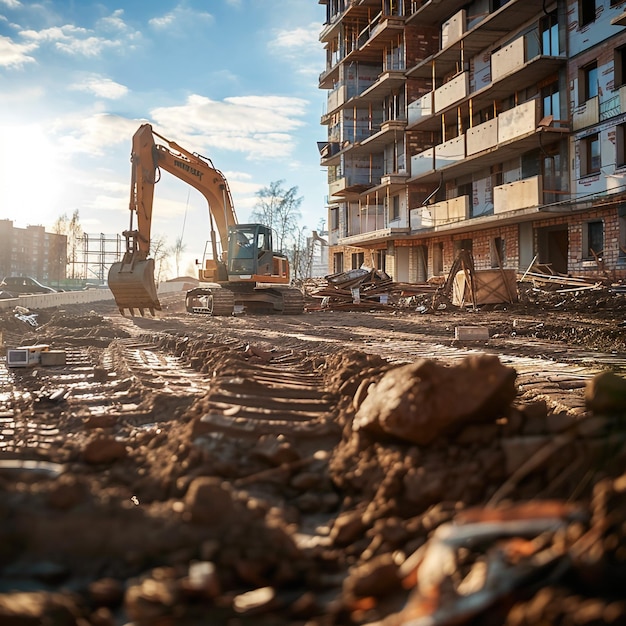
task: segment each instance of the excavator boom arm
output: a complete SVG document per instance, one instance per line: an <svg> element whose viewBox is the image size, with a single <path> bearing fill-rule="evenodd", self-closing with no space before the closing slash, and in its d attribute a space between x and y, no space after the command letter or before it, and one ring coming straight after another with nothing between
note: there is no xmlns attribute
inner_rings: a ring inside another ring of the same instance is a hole
<svg viewBox="0 0 626 626"><path fill-rule="evenodd" d="M209 160L183 149L175 143L155 132L149 124L143 124L133 136L132 163L132 176L130 210L136 215L137 224L138 247L147 257L149 250L154 192L154 187L160 177L159 169L163 169L199 191L207 201L209 211L223 245L225 249L228 235L228 227L238 223L227 181L224 175L211 164ZM163 143L155 143L155 137L159 138Z"/></svg>
<svg viewBox="0 0 626 626"><path fill-rule="evenodd" d="M130 217L130 228L123 233L126 239L126 251L122 261L111 265L108 282L121 313L128 308L133 315L136 308L143 314L144 309L160 309L154 278L154 260L148 258L150 250L154 186L160 179L160 173L163 169L198 190L207 200L211 224L216 226L222 249L227 250L228 228L237 224L237 220L228 183L222 173L213 167L209 160L186 150L155 132L150 124L144 124L135 132L132 142L131 164ZM217 239L211 227L211 239L214 261L218 264ZM155 137L162 141L158 144Z"/></svg>

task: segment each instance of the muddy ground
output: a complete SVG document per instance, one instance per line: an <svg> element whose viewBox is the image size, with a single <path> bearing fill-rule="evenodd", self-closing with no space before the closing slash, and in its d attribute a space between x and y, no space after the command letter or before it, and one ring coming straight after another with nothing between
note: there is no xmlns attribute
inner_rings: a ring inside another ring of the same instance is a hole
<svg viewBox="0 0 626 626"><path fill-rule="evenodd" d="M5 346L47 344L66 364L7 369L0 361L0 624L121 625L267 624L271 625L626 624L626 456L625 451L626 295L609 289L561 294L528 289L518 303L432 311L416 298L397 306L371 311L310 311L301 316L245 316L214 318L185 314L181 293L161 298L165 309L155 318L124 319L110 302L52 310L7 312L0 316ZM456 340L455 328L485 326L490 339Z"/></svg>

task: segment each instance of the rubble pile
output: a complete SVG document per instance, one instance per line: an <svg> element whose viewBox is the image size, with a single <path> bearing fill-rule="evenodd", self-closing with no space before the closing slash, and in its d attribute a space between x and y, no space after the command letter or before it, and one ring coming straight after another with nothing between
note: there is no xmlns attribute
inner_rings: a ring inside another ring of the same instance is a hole
<svg viewBox="0 0 626 626"><path fill-rule="evenodd" d="M430 283L414 284L394 282L386 273L380 270L362 268L329 275L322 280L313 281L304 285L303 289L313 302L306 309L310 311L321 310L383 310L398 306L405 306L413 296L427 294L431 297L435 292L437 286Z"/></svg>

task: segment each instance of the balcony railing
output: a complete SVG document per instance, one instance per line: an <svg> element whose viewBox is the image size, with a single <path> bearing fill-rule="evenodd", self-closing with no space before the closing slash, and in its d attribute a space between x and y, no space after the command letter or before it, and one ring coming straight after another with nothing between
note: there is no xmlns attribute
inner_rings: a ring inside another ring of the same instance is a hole
<svg viewBox="0 0 626 626"><path fill-rule="evenodd" d="M493 194L494 214L501 214L510 211L541 206L543 194L542 187L542 177L538 175L518 181L494 187Z"/></svg>
<svg viewBox="0 0 626 626"><path fill-rule="evenodd" d="M412 124L423 118L430 117L433 113L433 92L428 92L413 102L408 105L408 123Z"/></svg>
<svg viewBox="0 0 626 626"><path fill-rule="evenodd" d="M469 93L469 72L462 72L438 88L434 92L434 105L435 113L437 113L454 103L467 97Z"/></svg>
<svg viewBox="0 0 626 626"><path fill-rule="evenodd" d="M620 95L619 91L608 99L604 101L600 102L599 109L599 117L600 121L606 120L616 116L622 113L622 109L620 99Z"/></svg>
<svg viewBox="0 0 626 626"><path fill-rule="evenodd" d="M572 119L573 130L575 131L599 123L600 119L599 100L598 95L584 102L574 109Z"/></svg>

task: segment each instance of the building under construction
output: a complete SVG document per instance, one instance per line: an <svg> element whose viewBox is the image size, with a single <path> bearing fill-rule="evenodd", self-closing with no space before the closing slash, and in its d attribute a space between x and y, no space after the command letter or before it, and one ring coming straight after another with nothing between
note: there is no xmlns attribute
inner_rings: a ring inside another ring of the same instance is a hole
<svg viewBox="0 0 626 626"><path fill-rule="evenodd" d="M366 264L385 271L398 281L420 282L447 273L461 250L471 251L476 269L508 267L522 272L534 264L544 265L550 272L586 276L601 274L618 279L626 276L626 5L623 0L445 0L319 0L327 9L320 39L326 50L326 66L319 79L319 88L328 90L327 109L321 120L327 128L327 141L320 143L321 163L328 170L330 272L342 272Z"/></svg>

